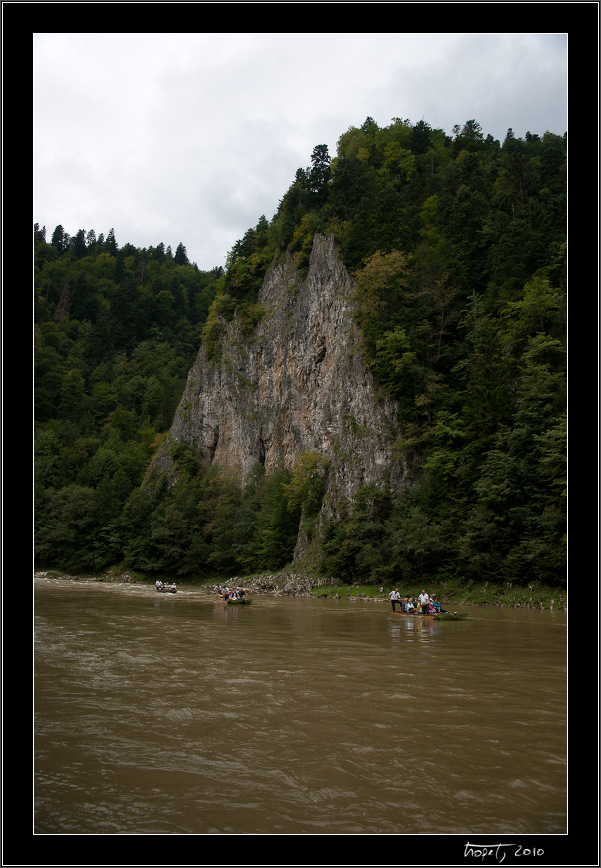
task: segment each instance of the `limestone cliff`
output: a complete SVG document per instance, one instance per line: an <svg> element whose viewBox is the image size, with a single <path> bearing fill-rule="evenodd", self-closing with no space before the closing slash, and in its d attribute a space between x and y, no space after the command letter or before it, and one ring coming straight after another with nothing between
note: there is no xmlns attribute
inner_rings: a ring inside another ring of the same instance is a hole
<svg viewBox="0 0 601 868"><path fill-rule="evenodd" d="M237 318L226 325L221 360L211 362L201 347L168 435L154 463L153 472L171 468L171 448L180 442L191 446L206 460L227 468L238 467L243 478L258 461L264 464L267 475L280 465L293 469L301 453L316 452L329 461L322 515L337 516L341 504L366 482L398 489L406 477L406 468L392 457L391 445L395 437L395 402L378 394L374 382L361 357L361 339L351 320L352 281L338 255L333 239L315 236L307 277L301 277L288 253L275 261L266 275L257 301L265 310L250 339L243 340ZM304 542L299 536L299 556Z"/></svg>

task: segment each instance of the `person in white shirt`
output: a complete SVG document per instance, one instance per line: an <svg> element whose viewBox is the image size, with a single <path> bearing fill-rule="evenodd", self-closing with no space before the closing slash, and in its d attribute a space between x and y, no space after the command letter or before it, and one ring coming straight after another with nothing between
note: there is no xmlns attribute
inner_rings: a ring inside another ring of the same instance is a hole
<svg viewBox="0 0 601 868"><path fill-rule="evenodd" d="M397 588L388 595L391 601L392 611L395 611L395 605L398 600L400 605L401 598L400 594Z"/></svg>
<svg viewBox="0 0 601 868"><path fill-rule="evenodd" d="M423 614L429 614L429 596L423 589L422 592L419 596L419 601L421 605L421 610Z"/></svg>

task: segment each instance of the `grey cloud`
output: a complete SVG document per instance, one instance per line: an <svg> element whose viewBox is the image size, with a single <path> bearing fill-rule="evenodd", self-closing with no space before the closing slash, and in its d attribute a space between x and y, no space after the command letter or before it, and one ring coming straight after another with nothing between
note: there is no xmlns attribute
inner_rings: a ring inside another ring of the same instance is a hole
<svg viewBox="0 0 601 868"><path fill-rule="evenodd" d="M59 222L73 235L80 227L105 233L114 226L118 242L144 246L185 243L190 259L206 270L223 263L230 248L263 213L269 220L299 167L308 166L314 145L326 143L333 157L340 134L370 116L384 127L395 117L423 120L450 133L454 124L475 118L486 133L502 139L510 125L518 137L527 131L564 133L566 113L566 74L565 39L554 35L485 34L59 34L38 35L34 43L34 220L52 231Z"/></svg>

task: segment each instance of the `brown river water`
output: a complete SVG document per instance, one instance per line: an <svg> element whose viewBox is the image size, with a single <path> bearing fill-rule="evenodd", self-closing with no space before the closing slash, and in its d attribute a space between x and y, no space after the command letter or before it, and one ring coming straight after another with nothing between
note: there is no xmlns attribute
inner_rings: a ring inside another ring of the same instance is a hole
<svg viewBox="0 0 601 868"><path fill-rule="evenodd" d="M468 621L423 621L392 614L386 602L256 596L251 606L226 606L197 589L181 588L177 594L159 594L149 585L88 583L57 579L34 580L34 835L375 835L563 835L567 825L566 744L566 612L467 607Z"/></svg>

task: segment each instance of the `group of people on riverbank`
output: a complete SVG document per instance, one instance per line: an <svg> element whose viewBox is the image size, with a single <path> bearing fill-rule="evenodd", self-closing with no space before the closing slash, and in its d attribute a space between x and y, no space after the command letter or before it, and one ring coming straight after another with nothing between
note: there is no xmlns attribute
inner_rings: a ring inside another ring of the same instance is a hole
<svg viewBox="0 0 601 868"><path fill-rule="evenodd" d="M402 596L397 589L390 592L389 596L393 612L398 604L400 610L407 613L424 614L438 614L444 611L441 606L435 595L430 596L423 589L419 597L413 597L408 595Z"/></svg>

